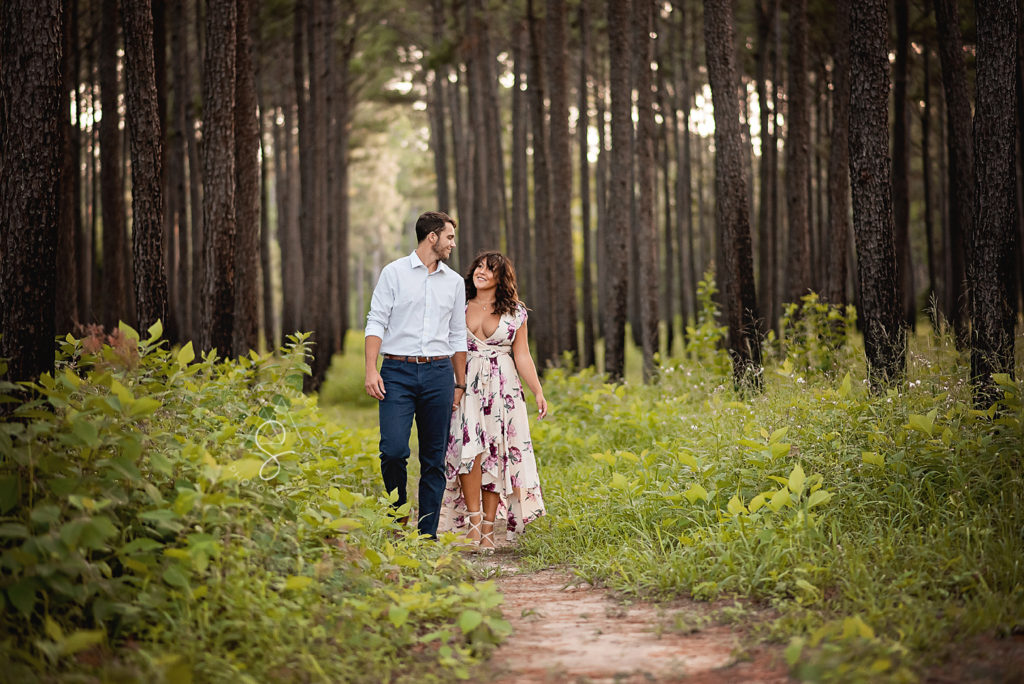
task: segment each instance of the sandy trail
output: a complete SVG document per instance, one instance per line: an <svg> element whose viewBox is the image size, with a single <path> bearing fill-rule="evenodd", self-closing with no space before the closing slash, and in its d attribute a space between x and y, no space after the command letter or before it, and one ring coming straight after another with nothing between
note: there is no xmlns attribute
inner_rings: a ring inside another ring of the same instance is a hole
<svg viewBox="0 0 1024 684"><path fill-rule="evenodd" d="M607 590L587 585L560 568L521 573L513 548L502 545L494 555L476 557L482 573L497 576L496 582L505 599L502 612L515 630L489 660L490 681L500 684L530 684L572 682L602 683L681 682L704 684L731 682L781 683L790 681L781 651L758 647L748 651L735 627L714 623L709 605L690 601L675 601L669 604L629 603L618 600Z"/></svg>

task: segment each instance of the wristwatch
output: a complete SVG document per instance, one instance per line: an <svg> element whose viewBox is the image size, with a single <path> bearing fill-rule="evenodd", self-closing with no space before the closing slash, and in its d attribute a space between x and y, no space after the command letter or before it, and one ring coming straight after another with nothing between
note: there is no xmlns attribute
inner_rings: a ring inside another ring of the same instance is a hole
<svg viewBox="0 0 1024 684"><path fill-rule="evenodd" d="M458 389L466 390L466 385L464 384L455 384L455 388Z"/></svg>

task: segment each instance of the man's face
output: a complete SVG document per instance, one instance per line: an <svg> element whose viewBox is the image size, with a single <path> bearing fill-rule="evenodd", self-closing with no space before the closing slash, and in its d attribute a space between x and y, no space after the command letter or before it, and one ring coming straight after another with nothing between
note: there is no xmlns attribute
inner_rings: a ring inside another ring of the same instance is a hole
<svg viewBox="0 0 1024 684"><path fill-rule="evenodd" d="M434 243L433 250L440 261L446 261L450 256L456 244L455 239L455 231L454 226L450 223L446 223L444 228L439 233L435 233L437 239Z"/></svg>

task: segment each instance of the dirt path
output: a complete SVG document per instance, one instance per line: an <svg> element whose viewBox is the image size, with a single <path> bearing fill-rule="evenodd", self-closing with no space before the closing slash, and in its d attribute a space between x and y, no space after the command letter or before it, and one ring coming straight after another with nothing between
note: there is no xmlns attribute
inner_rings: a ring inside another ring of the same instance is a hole
<svg viewBox="0 0 1024 684"><path fill-rule="evenodd" d="M494 555L477 557L482 574L497 575L496 581L505 598L503 614L515 630L490 659L491 681L500 684L533 684L563 682L614 683L685 682L699 684L734 682L782 683L790 681L780 650L746 647L737 628L716 622L709 605L685 600L668 604L626 603L613 597L609 591L583 583L564 570L521 571L512 548L502 546Z"/></svg>

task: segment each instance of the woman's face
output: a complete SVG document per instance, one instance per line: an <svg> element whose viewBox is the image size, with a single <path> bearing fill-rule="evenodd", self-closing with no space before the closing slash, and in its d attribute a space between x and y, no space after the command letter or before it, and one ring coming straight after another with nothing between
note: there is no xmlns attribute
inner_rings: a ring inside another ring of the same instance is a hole
<svg viewBox="0 0 1024 684"><path fill-rule="evenodd" d="M497 286L497 280L493 272L488 265L485 259L474 269L473 278L473 283L478 291L492 289Z"/></svg>

